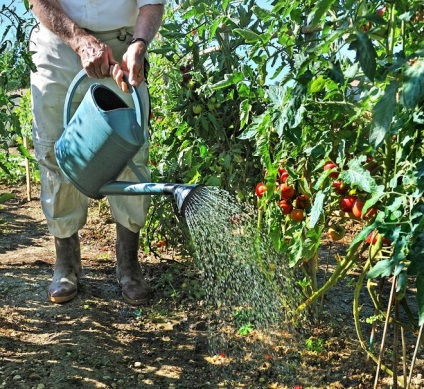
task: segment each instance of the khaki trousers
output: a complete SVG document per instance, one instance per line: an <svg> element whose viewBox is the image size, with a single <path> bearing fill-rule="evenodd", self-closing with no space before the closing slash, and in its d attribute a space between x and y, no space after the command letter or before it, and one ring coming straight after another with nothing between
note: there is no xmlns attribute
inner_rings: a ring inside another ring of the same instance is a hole
<svg viewBox="0 0 424 389"><path fill-rule="evenodd" d="M88 198L77 190L63 174L57 164L54 152L54 145L63 131L63 114L65 97L69 86L74 77L82 68L79 58L75 52L60 39L41 24L32 31L30 42L30 50L34 52L33 59L38 71L31 73L31 85L33 120L33 141L37 160L39 164L41 185L41 203L50 233L59 238L68 238L83 227L87 220ZM150 196L129 196L115 195L108 198L115 221L134 232L139 231L144 225L150 201ZM112 48L116 60L120 62L131 38L130 28L112 32L92 33ZM89 85L94 82L102 83L116 92L129 106L133 106L131 95L121 92L111 78L99 80L86 78L75 92L71 112L71 117L82 100ZM144 145L133 159L134 162L147 182L150 181L150 172L147 166L148 156L148 145ZM147 86L144 81L138 88L142 102L144 128L147 133L150 106ZM117 180L139 181L130 168L125 168Z"/></svg>

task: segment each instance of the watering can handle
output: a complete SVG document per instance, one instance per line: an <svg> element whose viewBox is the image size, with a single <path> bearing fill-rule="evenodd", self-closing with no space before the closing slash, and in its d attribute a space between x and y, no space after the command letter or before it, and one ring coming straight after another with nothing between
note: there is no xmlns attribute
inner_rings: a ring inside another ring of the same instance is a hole
<svg viewBox="0 0 424 389"><path fill-rule="evenodd" d="M66 128L69 122L70 118L70 111L71 107L70 106L73 99L74 94L77 88L84 78L88 77L85 69L82 69L74 78L70 85L65 99L64 120L64 128ZM141 100L138 92L136 88L135 88L127 82L130 92L134 102L137 123L142 126L141 119L142 121L141 104ZM127 81L126 78L123 80Z"/></svg>

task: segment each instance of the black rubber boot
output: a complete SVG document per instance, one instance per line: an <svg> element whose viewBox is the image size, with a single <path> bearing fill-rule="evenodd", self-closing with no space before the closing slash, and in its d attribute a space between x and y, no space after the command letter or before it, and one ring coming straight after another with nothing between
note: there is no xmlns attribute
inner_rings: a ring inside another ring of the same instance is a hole
<svg viewBox="0 0 424 389"><path fill-rule="evenodd" d="M68 238L55 238L56 258L53 279L48 289L48 294L49 300L55 303L63 303L72 300L77 294L77 285L81 272L81 259L79 238L77 232Z"/></svg>
<svg viewBox="0 0 424 389"><path fill-rule="evenodd" d="M139 233L134 233L118 223L116 225L117 236L116 245L116 252L117 262L116 273L117 279L122 289L122 295L125 301L132 305L140 305L148 302L151 296L151 289L143 277L139 261L138 260L139 237Z"/></svg>

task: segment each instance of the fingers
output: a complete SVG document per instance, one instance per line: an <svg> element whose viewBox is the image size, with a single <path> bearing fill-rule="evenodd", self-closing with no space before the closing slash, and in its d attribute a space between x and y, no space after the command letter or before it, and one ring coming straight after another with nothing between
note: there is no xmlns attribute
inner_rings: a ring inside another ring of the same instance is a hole
<svg viewBox="0 0 424 389"><path fill-rule="evenodd" d="M127 84L124 80L124 72L125 71L120 68L119 64L116 64L110 67L110 74L113 79L114 79L118 86L121 90L127 93L129 92L129 89Z"/></svg>
<svg viewBox="0 0 424 389"><path fill-rule="evenodd" d="M132 86L137 87L144 81L144 74L143 69L133 68L132 68L129 73L129 82Z"/></svg>

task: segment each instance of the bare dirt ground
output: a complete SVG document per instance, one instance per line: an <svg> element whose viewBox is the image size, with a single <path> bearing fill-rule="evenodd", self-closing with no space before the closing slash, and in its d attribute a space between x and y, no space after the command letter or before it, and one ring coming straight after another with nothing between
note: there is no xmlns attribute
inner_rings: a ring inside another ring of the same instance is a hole
<svg viewBox="0 0 424 389"><path fill-rule="evenodd" d="M280 329L271 336L254 331L246 336L239 335L236 328L230 330L228 348L212 352L208 345L210 335L207 314L202 301L191 287L197 278L189 259L174 258L167 250L159 252L159 256L140 254L147 278L155 289L155 295L150 306L132 307L124 303L115 279L114 256L114 226L110 219L100 214L97 202L92 204L87 225L81 232L84 275L77 298L61 306L47 302L47 288L51 278L54 255L53 239L48 233L40 207L37 188L33 189L33 201L26 201L25 186L0 186L0 193L12 192L17 196L0 206L0 388L91 388L294 388L372 388L376 364L368 363L357 339L352 320L352 302L354 274L344 283L335 287L324 299L319 322L294 331ZM420 350L416 364L413 383L416 388L423 387L424 352ZM390 381L383 372L379 388L390 387ZM373 312L370 302L364 301L363 310ZM413 351L413 338L408 350L409 359ZM321 278L329 276L321 269Z"/></svg>

